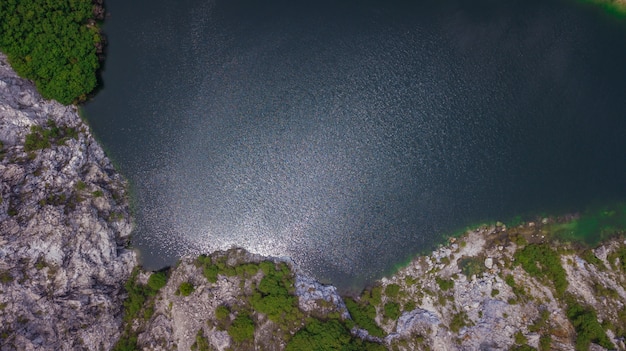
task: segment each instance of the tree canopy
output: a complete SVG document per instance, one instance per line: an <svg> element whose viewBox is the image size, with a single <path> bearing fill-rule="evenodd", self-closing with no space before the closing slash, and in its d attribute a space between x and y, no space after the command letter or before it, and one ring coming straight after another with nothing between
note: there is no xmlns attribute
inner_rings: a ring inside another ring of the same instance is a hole
<svg viewBox="0 0 626 351"><path fill-rule="evenodd" d="M97 86L96 72L99 67L97 47L102 41L98 28L93 20L94 14L94 6L91 0L1 0L0 5L0 50L7 54L10 64L20 76L33 80L43 97L56 100L64 104L79 102L86 99L86 95Z"/></svg>

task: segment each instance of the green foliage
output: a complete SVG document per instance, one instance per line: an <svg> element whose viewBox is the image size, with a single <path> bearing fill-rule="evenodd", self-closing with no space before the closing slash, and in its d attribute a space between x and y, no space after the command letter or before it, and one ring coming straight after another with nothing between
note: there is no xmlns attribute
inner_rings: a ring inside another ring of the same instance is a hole
<svg viewBox="0 0 626 351"><path fill-rule="evenodd" d="M404 311L411 311L415 310L416 306L415 302L413 301L409 301L405 303L404 307Z"/></svg>
<svg viewBox="0 0 626 351"><path fill-rule="evenodd" d="M92 196L96 198L104 196L103 195L103 191L99 190L95 190L97 191L92 192Z"/></svg>
<svg viewBox="0 0 626 351"><path fill-rule="evenodd" d="M69 0L47 1L23 0L2 0L0 4L0 50L6 53L12 66L19 75L34 81L42 96L49 99L55 99L64 104L84 100L86 95L94 89L97 83L96 72L99 67L96 45L101 42L98 28L87 23L93 16L92 0Z"/></svg>
<svg viewBox="0 0 626 351"><path fill-rule="evenodd" d="M82 181L78 181L74 186L75 189L79 191L82 191L86 189L86 183Z"/></svg>
<svg viewBox="0 0 626 351"><path fill-rule="evenodd" d="M208 351L212 350L212 348L210 344L204 334L203 330L201 328L197 333L195 341L191 346L191 350L194 351Z"/></svg>
<svg viewBox="0 0 626 351"><path fill-rule="evenodd" d="M528 341L524 334L520 331L519 331L514 334L514 342L519 345L522 345L527 343Z"/></svg>
<svg viewBox="0 0 626 351"><path fill-rule="evenodd" d="M370 335L378 337L384 337L385 333L375 322L376 310L374 306L366 302L359 304L354 300L350 298L345 299L346 306L352 318L357 325L364 329L368 331Z"/></svg>
<svg viewBox="0 0 626 351"><path fill-rule="evenodd" d="M459 332L461 328L468 326L472 324L467 315L466 312L462 311L461 312L454 314L449 326L450 330L455 333Z"/></svg>
<svg viewBox="0 0 626 351"><path fill-rule="evenodd" d="M454 282L453 280L449 280L443 279L439 277L436 277L436 281L439 287L442 291L446 291L452 289L454 286Z"/></svg>
<svg viewBox="0 0 626 351"><path fill-rule="evenodd" d="M567 301L568 307L566 312L568 317L575 329L577 334L575 348L578 351L588 350L591 343L595 343L607 349L615 349L614 345L607 336L601 324L598 322L596 312L592 308L583 306L576 301L574 297L568 295Z"/></svg>
<svg viewBox="0 0 626 351"><path fill-rule="evenodd" d="M600 270L604 270L605 268L604 264L600 259L595 256L592 250L583 250L585 251L581 252L580 257L590 264L594 265L600 269Z"/></svg>
<svg viewBox="0 0 626 351"><path fill-rule="evenodd" d="M514 256L517 264L521 264L522 268L531 276L547 284L552 282L558 296L563 296L568 284L565 271L562 267L559 254L553 250L546 244L531 244L521 249L517 250Z"/></svg>
<svg viewBox="0 0 626 351"><path fill-rule="evenodd" d="M389 302L384 305L384 316L393 320L397 319L400 315L400 305L397 303L393 302Z"/></svg>
<svg viewBox="0 0 626 351"><path fill-rule="evenodd" d="M551 335L547 334L545 335L541 335L539 339L539 350L542 351L548 351L552 349L552 339Z"/></svg>
<svg viewBox="0 0 626 351"><path fill-rule="evenodd" d="M517 346L511 348L511 351L536 351L536 349L526 344Z"/></svg>
<svg viewBox="0 0 626 351"><path fill-rule="evenodd" d="M549 319L550 315L550 313L547 309L543 309L542 311L541 309L540 315L538 319L534 321L534 323L528 326L529 331L532 332L538 332L542 330L547 328L548 324L547 323Z"/></svg>
<svg viewBox="0 0 626 351"><path fill-rule="evenodd" d="M221 305L216 308L215 313L216 318L220 321L223 321L227 319L230 315L230 311L228 307L223 305Z"/></svg>
<svg viewBox="0 0 626 351"><path fill-rule="evenodd" d="M304 328L298 331L289 342L286 347L286 351L299 351L303 350L320 351L332 351L336 350L347 351L381 351L387 349L381 345L364 341L358 338L353 337L348 329L337 320L321 321L314 319L310 319Z"/></svg>
<svg viewBox="0 0 626 351"><path fill-rule="evenodd" d="M49 148L53 145L64 145L67 140L72 139L78 139L78 133L75 128L57 126L55 122L51 119L49 119L46 124L46 128L37 125L31 126L30 133L26 135L25 139L24 150L28 152Z"/></svg>
<svg viewBox="0 0 626 351"><path fill-rule="evenodd" d="M189 296L195 289L194 285L192 283L186 282L184 282L179 285L177 292L177 293L183 296Z"/></svg>
<svg viewBox="0 0 626 351"><path fill-rule="evenodd" d="M137 343L137 336L133 335L128 336L128 335L123 334L113 348L112 351L134 351L138 350Z"/></svg>
<svg viewBox="0 0 626 351"><path fill-rule="evenodd" d="M233 340L237 343L245 342L254 338L254 334L255 328L254 322L249 315L244 313L237 314L237 316L229 327L227 331Z"/></svg>
<svg viewBox="0 0 626 351"><path fill-rule="evenodd" d="M293 275L286 264L281 263L276 266L273 262L264 261L260 265L265 275L258 284L257 289L250 298L250 304L258 312L266 314L269 319L279 324L286 326L294 325L303 317L298 307L298 298L293 294L295 291L293 279Z"/></svg>
<svg viewBox="0 0 626 351"><path fill-rule="evenodd" d="M160 272L155 272L151 274L148 280L147 284L150 289L155 292L159 290L166 285L167 281L167 276L166 272L162 271L158 271Z"/></svg>
<svg viewBox="0 0 626 351"><path fill-rule="evenodd" d="M622 271L626 272L626 246L621 246L620 248L613 252L608 255L607 258L609 262L613 267L613 268L622 270Z"/></svg>
<svg viewBox="0 0 626 351"><path fill-rule="evenodd" d="M495 296L499 295L500 291L497 289L492 289L491 293L491 297L495 297Z"/></svg>
<svg viewBox="0 0 626 351"><path fill-rule="evenodd" d="M400 286L397 284L389 284L385 289L385 293L388 297L393 298L397 298L398 295L400 291Z"/></svg>
<svg viewBox="0 0 626 351"><path fill-rule="evenodd" d="M4 270L0 270L0 283L5 284L12 282L14 280L10 273L8 271Z"/></svg>

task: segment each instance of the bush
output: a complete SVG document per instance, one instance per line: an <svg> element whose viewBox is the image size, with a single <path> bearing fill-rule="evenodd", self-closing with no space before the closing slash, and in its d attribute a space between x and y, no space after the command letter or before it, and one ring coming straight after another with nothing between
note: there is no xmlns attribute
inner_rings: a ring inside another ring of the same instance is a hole
<svg viewBox="0 0 626 351"><path fill-rule="evenodd" d="M355 323L364 329L368 331L370 335L378 337L384 337L385 333L375 322L376 312L375 307L368 303L360 304L350 298L346 298L345 303L350 314Z"/></svg>
<svg viewBox="0 0 626 351"><path fill-rule="evenodd" d="M167 281L167 275L165 272L161 271L159 272L155 272L151 274L148 280L147 284L150 289L155 292L156 292L166 285Z"/></svg>
<svg viewBox="0 0 626 351"><path fill-rule="evenodd" d="M454 282L453 280L449 280L443 279L439 277L436 277L436 281L439 287L442 291L446 291L452 289L454 286Z"/></svg>
<svg viewBox="0 0 626 351"><path fill-rule="evenodd" d="M384 305L384 316L393 320L397 319L400 315L400 305L397 303L393 302L389 302Z"/></svg>
<svg viewBox="0 0 626 351"><path fill-rule="evenodd" d="M467 314L463 311L462 311L452 316L453 317L449 327L452 332L457 333L459 332L461 328L472 325L468 318Z"/></svg>
<svg viewBox="0 0 626 351"><path fill-rule="evenodd" d="M240 343L254 338L254 333L255 329L254 322L250 316L246 314L240 313L235 319L228 329L227 332L236 343Z"/></svg>
<svg viewBox="0 0 626 351"><path fill-rule="evenodd" d="M191 346L191 350L194 351L208 351L212 350L211 346L207 339L204 335L203 329L199 329L197 333L195 341Z"/></svg>
<svg viewBox="0 0 626 351"><path fill-rule="evenodd" d="M184 282L180 284L180 285L177 292L181 295L184 296L189 296L195 289L194 285L188 282Z"/></svg>
<svg viewBox="0 0 626 351"><path fill-rule="evenodd" d="M546 284L550 282L553 284L558 296L563 296L568 284L565 271L562 267L559 254L553 250L546 244L531 244L517 251L514 255L517 264L521 264L522 268L531 276L538 279Z"/></svg>
<svg viewBox="0 0 626 351"><path fill-rule="evenodd" d="M595 343L607 349L614 349L615 346L609 339L600 323L598 322L596 312L592 309L579 304L574 297L570 296L567 299L568 308L567 309L567 315L575 329L577 334L575 348L578 351L588 350L591 343Z"/></svg>
<svg viewBox="0 0 626 351"><path fill-rule="evenodd" d="M31 126L30 133L26 135L25 139L24 150L28 152L49 148L53 145L64 145L67 140L72 139L78 139L78 133L75 128L65 127L58 127L53 119L49 119L46 124L46 128L37 125Z"/></svg>
<svg viewBox="0 0 626 351"><path fill-rule="evenodd" d="M335 350L358 351L362 350L367 351L380 351L387 349L381 345L364 341L358 338L354 338L346 327L337 320L332 320L324 322L314 319L308 321L307 325L296 333L286 346L286 351L317 350Z"/></svg>
<svg viewBox="0 0 626 351"><path fill-rule="evenodd" d="M296 323L303 317L298 307L298 298L293 294L295 291L293 279L293 275L286 264L282 263L277 266L272 262L265 261L259 264L265 275L258 284L257 291L250 297L250 303L255 310L264 314L271 320L281 325L288 327Z"/></svg>
<svg viewBox="0 0 626 351"><path fill-rule="evenodd" d="M215 313L216 318L220 321L223 321L227 319L230 315L230 311L227 306L221 305L216 308Z"/></svg>
<svg viewBox="0 0 626 351"><path fill-rule="evenodd" d="M385 293L388 297L392 298L396 298L398 295L400 290L400 286L396 284L390 284L386 286Z"/></svg>

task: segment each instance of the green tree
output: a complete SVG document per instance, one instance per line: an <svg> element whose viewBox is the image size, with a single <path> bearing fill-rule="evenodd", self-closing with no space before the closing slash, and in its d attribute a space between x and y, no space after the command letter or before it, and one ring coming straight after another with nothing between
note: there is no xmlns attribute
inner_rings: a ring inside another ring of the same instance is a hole
<svg viewBox="0 0 626 351"><path fill-rule="evenodd" d="M57 100L64 104L83 101L86 97L97 85L96 71L99 67L98 49L102 41L98 28L93 20L93 5L91 0L60 0L52 1L30 0L2 0L0 4L0 50L7 54L10 63L20 76L33 80L43 97Z"/></svg>

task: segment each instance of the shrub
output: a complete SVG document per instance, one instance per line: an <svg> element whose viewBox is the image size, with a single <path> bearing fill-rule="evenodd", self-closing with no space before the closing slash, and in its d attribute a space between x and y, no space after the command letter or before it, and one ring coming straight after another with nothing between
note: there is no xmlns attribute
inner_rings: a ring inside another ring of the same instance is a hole
<svg viewBox="0 0 626 351"><path fill-rule="evenodd" d="M235 342L240 343L254 338L254 333L255 329L254 322L248 314L240 313L229 327L227 331L228 333Z"/></svg>
<svg viewBox="0 0 626 351"><path fill-rule="evenodd" d="M202 329L199 329L197 333L195 341L191 346L191 350L194 351L209 351L211 350L211 346L206 338Z"/></svg>
<svg viewBox="0 0 626 351"><path fill-rule="evenodd" d="M615 348L614 344L610 341L600 323L598 322L596 312L592 309L579 304L572 295L567 297L567 317L572 322L577 334L575 348L577 351L588 350L591 343L595 343L607 349L613 349Z"/></svg>
<svg viewBox="0 0 626 351"><path fill-rule="evenodd" d="M354 322L362 328L368 331L370 335L378 337L384 337L384 331L376 324L375 319L376 315L376 311L375 307L368 303L364 303L360 304L350 298L346 298L345 301L348 310Z"/></svg>
<svg viewBox="0 0 626 351"><path fill-rule="evenodd" d="M400 290L400 286L396 284L389 284L385 289L385 293L388 297L392 298L396 298L398 295Z"/></svg>
<svg viewBox="0 0 626 351"><path fill-rule="evenodd" d="M155 292L156 292L166 285L167 281L167 275L165 272L161 271L159 272L155 272L151 274L148 280L147 284L150 289Z"/></svg>
<svg viewBox="0 0 626 351"><path fill-rule="evenodd" d="M258 311L267 315L269 319L279 324L288 326L295 323L301 319L301 313L298 307L298 298L292 294L295 291L293 279L293 275L286 264L282 263L277 266L272 262L264 261L260 265L265 275L258 284L256 292L251 296L250 301L253 308Z"/></svg>
<svg viewBox="0 0 626 351"><path fill-rule="evenodd" d="M215 311L215 315L218 320L222 321L226 319L230 316L230 311L227 306L221 305L217 307Z"/></svg>
<svg viewBox="0 0 626 351"><path fill-rule="evenodd" d="M391 319L395 320L396 319L400 316L400 305L397 303L393 302L389 302L384 305L384 316Z"/></svg>
<svg viewBox="0 0 626 351"><path fill-rule="evenodd" d="M194 285L188 282L184 282L180 284L180 285L177 292L181 295L184 296L189 296L195 289Z"/></svg>
<svg viewBox="0 0 626 351"><path fill-rule="evenodd" d="M521 249L517 250L514 256L517 264L520 264L525 271L531 276L536 278L545 283L552 282L558 296L563 296L568 284L565 271L562 267L559 254L553 250L546 244L531 244Z"/></svg>
<svg viewBox="0 0 626 351"><path fill-rule="evenodd" d="M455 333L459 332L461 328L472 325L468 318L467 314L463 311L460 312L454 315L450 323L450 330Z"/></svg>
<svg viewBox="0 0 626 351"><path fill-rule="evenodd" d="M514 342L519 345L522 345L527 343L529 341L521 331L519 331L514 334Z"/></svg>
<svg viewBox="0 0 626 351"><path fill-rule="evenodd" d="M337 320L331 320L324 322L314 319L310 319L304 328L298 331L289 342L286 347L286 351L315 350L349 350L378 351L387 350L384 346L370 342L366 342L358 338L353 337L348 329Z"/></svg>
<svg viewBox="0 0 626 351"><path fill-rule="evenodd" d="M454 282L453 280L449 280L443 279L439 277L436 277L436 281L438 285L442 291L446 291L452 289L454 286Z"/></svg>

